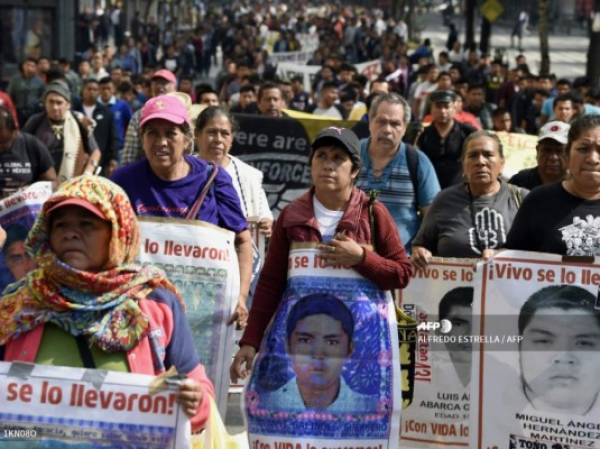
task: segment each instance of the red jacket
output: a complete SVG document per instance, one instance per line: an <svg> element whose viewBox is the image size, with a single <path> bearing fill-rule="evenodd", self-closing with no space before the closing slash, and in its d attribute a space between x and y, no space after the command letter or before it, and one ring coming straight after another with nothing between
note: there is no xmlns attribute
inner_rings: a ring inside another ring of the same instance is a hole
<svg viewBox="0 0 600 449"><path fill-rule="evenodd" d="M291 242L318 242L322 240L313 208L313 189L284 208L275 224L269 245L268 253L256 289L247 327L239 346L250 345L258 350L265 330L278 306L287 283L287 277L289 250ZM401 241L394 221L386 207L377 201L374 206L374 214L376 223L375 244L377 253L365 247L364 260L353 267L360 274L378 285L381 289L388 290L406 287L412 273L411 265ZM338 232L345 231L346 235L362 245L372 244L370 220L368 209L369 197L359 189L354 188L348 205L337 227Z"/></svg>
<svg viewBox="0 0 600 449"><path fill-rule="evenodd" d="M126 354L130 372L151 375L160 374L160 370L155 367L153 351L150 340L149 335L154 335L157 340L158 352L164 352L164 348L167 348L174 334L180 330L175 328L174 312L168 303L157 301L150 298L139 301L140 307L150 320L150 332L132 349ZM4 361L8 362L15 361L34 363L42 340L44 325L42 324L16 338L10 340L5 344ZM192 431L198 431L203 428L209 415L210 409L209 395L214 398L215 394L213 384L207 377L203 366L198 363L191 371L187 373L187 377L196 380L200 385L204 394L201 402L198 407L196 415L191 419Z"/></svg>

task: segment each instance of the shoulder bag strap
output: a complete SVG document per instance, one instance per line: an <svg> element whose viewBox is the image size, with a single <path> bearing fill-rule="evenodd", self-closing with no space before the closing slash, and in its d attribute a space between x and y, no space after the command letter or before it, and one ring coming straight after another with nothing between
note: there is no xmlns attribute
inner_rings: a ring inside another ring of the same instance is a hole
<svg viewBox="0 0 600 449"><path fill-rule="evenodd" d="M413 146L409 144L405 144L406 148L406 155L407 165L414 193L415 201L418 206L418 161L418 155L417 151Z"/></svg>
<svg viewBox="0 0 600 449"><path fill-rule="evenodd" d="M185 218L189 220L196 219L197 215L204 200L216 176L219 168L212 163L208 163L208 168L210 168L211 172L202 190L193 204L190 208Z"/></svg>
<svg viewBox="0 0 600 449"><path fill-rule="evenodd" d="M523 196L522 192L520 188L512 184L508 183L508 187L512 197L517 207L517 210L521 205L523 200Z"/></svg>
<svg viewBox="0 0 600 449"><path fill-rule="evenodd" d="M376 219L374 211L374 206L377 196L379 192L375 190L371 190L368 192L369 196L368 208L370 228L371 240L371 244L373 248L373 251L376 251L375 235L376 233Z"/></svg>

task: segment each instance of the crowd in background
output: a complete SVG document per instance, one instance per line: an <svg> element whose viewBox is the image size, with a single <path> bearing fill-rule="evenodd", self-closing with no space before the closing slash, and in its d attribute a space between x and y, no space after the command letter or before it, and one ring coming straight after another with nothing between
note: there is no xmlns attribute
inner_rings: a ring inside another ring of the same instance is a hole
<svg viewBox="0 0 600 449"><path fill-rule="evenodd" d="M103 154L101 162L104 173L110 173L117 165L134 161L139 150L128 148L127 130L131 119L148 99L166 90L153 88L153 81L168 78L167 91L176 90L188 95L193 103L224 106L234 112L281 116L289 109L342 119L368 120L368 107L376 94L394 92L407 99L412 113L412 124L404 140L416 142L423 125L439 124L439 114L432 114L430 96L434 91L447 91L453 94L447 115L454 121L479 129L537 134L543 124L554 118L568 123L578 115L600 113L600 90L592 89L586 77L570 80L532 73L523 53L511 61L462 46L452 16L444 10L444 20L449 29L447 48L435 51L427 37L421 43L409 42L407 23L394 19L383 10L305 2L289 5L266 2L236 2L228 7L208 8L198 1L191 11L174 11L163 5L156 16L136 11L130 23L125 23L125 15L118 4L106 10L83 10L77 20L77 53L73 59L52 60L32 47L30 55L19 64L19 72L10 81L5 92L0 92L0 102L14 114L16 126L23 128L32 117L46 109L44 92L51 83L64 83L69 91L68 103L80 122L93 132L98 148ZM318 36L318 43L305 65L320 67L308 90L301 76L280 77L272 56L282 52L302 51L303 36ZM378 66L374 73L360 73L355 64L375 60ZM182 16L195 16L197 27L183 26Z"/></svg>

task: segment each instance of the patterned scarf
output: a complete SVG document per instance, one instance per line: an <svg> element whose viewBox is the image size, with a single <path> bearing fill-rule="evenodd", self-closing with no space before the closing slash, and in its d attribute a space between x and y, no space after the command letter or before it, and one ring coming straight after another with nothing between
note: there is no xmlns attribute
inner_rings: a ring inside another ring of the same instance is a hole
<svg viewBox="0 0 600 449"><path fill-rule="evenodd" d="M134 347L149 330L149 320L139 307L138 301L160 286L172 291L181 299L175 287L167 279L163 271L151 266L141 266L133 264L139 248L139 230L138 223L127 196L121 188L105 178L86 175L68 180L48 199L29 234L26 244L38 267L23 278L7 287L0 302L0 345L46 322L52 322L73 336L83 335L89 337L91 343L108 352L127 351ZM55 204L67 198L83 198L101 210L113 227L109 248L109 258L103 272L80 271L58 260L49 245L48 210Z"/></svg>

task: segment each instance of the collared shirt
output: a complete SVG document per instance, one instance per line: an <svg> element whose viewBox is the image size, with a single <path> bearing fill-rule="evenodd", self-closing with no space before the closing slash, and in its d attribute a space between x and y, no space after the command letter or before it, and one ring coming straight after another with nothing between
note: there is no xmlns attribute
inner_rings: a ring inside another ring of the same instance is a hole
<svg viewBox="0 0 600 449"><path fill-rule="evenodd" d="M445 138L442 138L436 128L433 124L425 129L417 141L417 145L428 157L431 161L435 169L441 188L445 188L451 185L461 182L462 170L461 154L463 143L467 136L475 130L471 126L461 123L455 121L452 128Z"/></svg>
<svg viewBox="0 0 600 449"><path fill-rule="evenodd" d="M362 139L361 144L361 159L363 163L356 186L365 191L375 190L379 192L378 198L387 208L391 214L398 228L402 242L407 250L410 246L413 238L417 232L421 222L418 212L420 208L428 206L432 203L434 198L440 190L440 186L432 164L424 153L418 150L418 170L417 174L418 186L418 197L415 198L415 194L406 159L406 144L402 143L394 158L387 164L381 176L377 177L373 174L368 150L370 139Z"/></svg>

